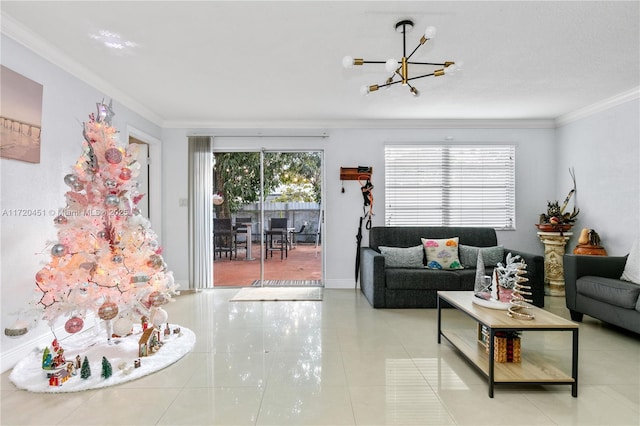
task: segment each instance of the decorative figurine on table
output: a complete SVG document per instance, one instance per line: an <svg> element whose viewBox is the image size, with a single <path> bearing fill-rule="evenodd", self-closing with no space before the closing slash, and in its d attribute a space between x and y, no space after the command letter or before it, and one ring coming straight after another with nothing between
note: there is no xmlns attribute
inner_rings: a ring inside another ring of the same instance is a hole
<svg viewBox="0 0 640 426"><path fill-rule="evenodd" d="M482 251L478 249L478 253L476 267L476 272L474 286L474 295L478 298L484 300L490 300L492 297L492 292L491 277L486 275L485 274L485 265L483 259Z"/></svg>
<svg viewBox="0 0 640 426"><path fill-rule="evenodd" d="M484 269L484 265L481 259L481 252L479 252L478 261L476 268L475 296L472 300L476 304L494 309L508 310L511 305L512 296L517 288L516 285L528 280L520 275L526 273L526 263L517 255L507 254L505 264L500 263L495 267L491 276L483 275Z"/></svg>
<svg viewBox="0 0 640 426"><path fill-rule="evenodd" d="M534 320L534 315L523 311L530 308L529 304L533 301L527 297L532 296L531 286L524 284L524 283L528 282L528 278L523 277L522 275L526 274L526 265L524 262L520 262L515 270L515 273L513 286L513 290L510 301L511 306L508 309L508 313L509 317L519 319L530 320Z"/></svg>
<svg viewBox="0 0 640 426"><path fill-rule="evenodd" d="M582 255L590 255L607 256L607 253L605 249L601 244L600 236L598 234L595 230L587 228L583 228L580 235L577 245L573 251L573 254Z"/></svg>

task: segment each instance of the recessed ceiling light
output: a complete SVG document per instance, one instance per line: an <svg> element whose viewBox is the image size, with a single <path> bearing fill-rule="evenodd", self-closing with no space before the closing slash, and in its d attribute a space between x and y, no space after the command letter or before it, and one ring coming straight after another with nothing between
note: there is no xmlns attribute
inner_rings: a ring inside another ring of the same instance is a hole
<svg viewBox="0 0 640 426"><path fill-rule="evenodd" d="M110 31L106 30L102 30L95 34L90 34L89 37L94 40L102 44L106 47L110 49L128 53L140 45L130 40L126 40L117 33Z"/></svg>

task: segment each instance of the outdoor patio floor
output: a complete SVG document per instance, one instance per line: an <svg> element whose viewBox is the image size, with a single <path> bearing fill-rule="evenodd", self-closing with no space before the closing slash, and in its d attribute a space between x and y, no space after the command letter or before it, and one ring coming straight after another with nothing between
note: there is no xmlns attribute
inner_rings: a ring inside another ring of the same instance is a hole
<svg viewBox="0 0 640 426"><path fill-rule="evenodd" d="M264 263L264 280L322 280L322 251L320 246L316 247L314 243L299 243L293 249L288 250L288 256L281 260L279 252L273 252L273 257L269 254L268 258ZM246 260L244 247L238 250L238 258L231 259L223 254L221 258L216 255L213 266L214 274L214 287L231 286L251 286L254 281L260 279L260 257L264 255L264 251L259 243L253 243L252 248L253 260Z"/></svg>

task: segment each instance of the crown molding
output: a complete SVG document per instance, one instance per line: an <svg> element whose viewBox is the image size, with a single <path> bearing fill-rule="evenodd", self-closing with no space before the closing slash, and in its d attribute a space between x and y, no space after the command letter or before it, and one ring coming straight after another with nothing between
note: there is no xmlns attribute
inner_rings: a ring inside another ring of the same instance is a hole
<svg viewBox="0 0 640 426"><path fill-rule="evenodd" d="M588 106L579 109L573 112L559 116L556 120L556 127L560 127L581 119L609 109L627 102L640 99L640 86L627 91Z"/></svg>
<svg viewBox="0 0 640 426"><path fill-rule="evenodd" d="M555 119L374 119L352 120L316 120L246 121L167 121L163 122L163 128L212 129L279 129L283 128L304 129L336 129L340 128L393 129L507 129L552 129L556 127Z"/></svg>
<svg viewBox="0 0 640 426"><path fill-rule="evenodd" d="M158 126L162 125L162 118L131 98L125 93L117 89L110 84L79 64L70 57L62 52L54 45L25 28L23 25L4 12L0 11L1 24L0 28L0 32L31 50L44 59L98 90L102 92L108 97L114 98L120 103Z"/></svg>
<svg viewBox="0 0 640 426"><path fill-rule="evenodd" d="M189 128L185 135L189 136L231 137L237 137L242 138L246 137L267 138L325 138L329 136L329 131L326 129L304 128L259 128L249 128L245 129L237 128L205 128L195 129Z"/></svg>

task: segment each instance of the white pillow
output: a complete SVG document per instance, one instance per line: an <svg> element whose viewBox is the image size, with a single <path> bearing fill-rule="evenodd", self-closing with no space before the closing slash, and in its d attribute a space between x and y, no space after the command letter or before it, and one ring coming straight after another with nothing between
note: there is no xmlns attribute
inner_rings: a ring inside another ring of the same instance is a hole
<svg viewBox="0 0 640 426"><path fill-rule="evenodd" d="M448 270L463 269L463 267L460 263L458 253L459 237L451 237L453 238L439 239L431 239L421 238L422 243L426 254L427 262L427 267L430 269L441 269Z"/></svg>
<svg viewBox="0 0 640 426"><path fill-rule="evenodd" d="M633 245L626 261L625 268L621 276L621 280L629 281L640 285L640 240L636 240Z"/></svg>

